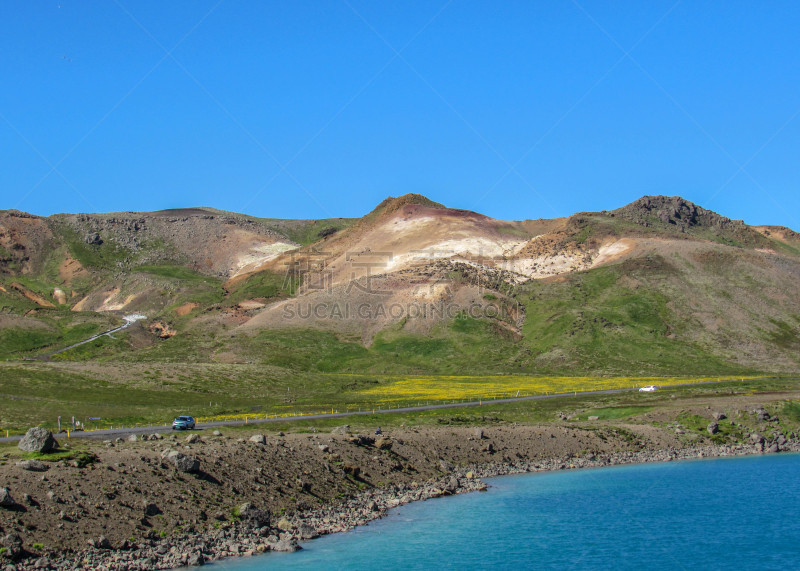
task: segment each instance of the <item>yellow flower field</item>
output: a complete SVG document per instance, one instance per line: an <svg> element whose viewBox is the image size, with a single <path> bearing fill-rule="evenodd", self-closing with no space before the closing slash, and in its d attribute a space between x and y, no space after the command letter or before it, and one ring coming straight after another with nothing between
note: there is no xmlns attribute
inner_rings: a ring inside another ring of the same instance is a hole
<svg viewBox="0 0 800 571"><path fill-rule="evenodd" d="M441 402L465 400L484 400L561 393L567 393L626 388L632 388L650 385L660 386L693 383L738 380L743 377L549 377L527 376L414 376L412 377L394 377L392 382L361 391L362 396L381 404L425 402Z"/></svg>

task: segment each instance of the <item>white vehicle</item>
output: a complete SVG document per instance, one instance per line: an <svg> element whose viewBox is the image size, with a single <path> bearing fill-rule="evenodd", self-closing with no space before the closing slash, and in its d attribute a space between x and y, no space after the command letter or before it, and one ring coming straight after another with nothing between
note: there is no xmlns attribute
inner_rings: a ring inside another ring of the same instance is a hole
<svg viewBox="0 0 800 571"><path fill-rule="evenodd" d="M658 387L654 385L650 385L648 386L644 386L639 389L639 392L653 392L658 390Z"/></svg>

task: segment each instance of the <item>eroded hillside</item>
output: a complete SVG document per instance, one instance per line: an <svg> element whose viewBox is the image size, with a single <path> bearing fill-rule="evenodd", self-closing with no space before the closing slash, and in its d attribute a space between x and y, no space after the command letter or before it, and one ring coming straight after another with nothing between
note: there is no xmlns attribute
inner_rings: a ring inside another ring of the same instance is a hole
<svg viewBox="0 0 800 571"><path fill-rule="evenodd" d="M105 338L52 358L80 360L122 360L260 363L296 370L399 372L524 372L589 371L594 373L789 370L798 366L800 315L800 240L794 231L774 226L750 227L676 197L644 197L620 209L551 220L501 221L473 212L448 208L417 194L387 199L363 218L299 221L264 219L201 208L142 213L60 215L42 218L11 211L0 214L0 336L5 357L42 356L85 334L97 333L127 312L142 312L148 318L114 338Z"/></svg>

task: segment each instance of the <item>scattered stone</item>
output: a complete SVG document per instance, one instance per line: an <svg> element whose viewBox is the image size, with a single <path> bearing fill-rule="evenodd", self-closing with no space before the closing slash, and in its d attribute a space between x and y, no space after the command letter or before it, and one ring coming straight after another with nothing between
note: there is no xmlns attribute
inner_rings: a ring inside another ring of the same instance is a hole
<svg viewBox="0 0 800 571"><path fill-rule="evenodd" d="M275 543L270 545L271 550L278 552L295 552L301 549L296 538L289 536L285 537L281 537L281 539Z"/></svg>
<svg viewBox="0 0 800 571"><path fill-rule="evenodd" d="M249 442L255 443L258 444L266 444L266 437L262 434L255 434L249 438Z"/></svg>
<svg viewBox="0 0 800 571"><path fill-rule="evenodd" d="M276 527L279 529L285 531L291 531L294 527L287 517L283 517L277 522Z"/></svg>
<svg viewBox="0 0 800 571"><path fill-rule="evenodd" d="M187 473L194 473L199 470L200 462L196 458L184 454L175 450L170 450L164 457L166 461L170 463L179 471Z"/></svg>
<svg viewBox="0 0 800 571"><path fill-rule="evenodd" d="M321 444L319 445L318 446L319 450L320 450L324 453L330 452L329 451L329 446L325 444Z"/></svg>
<svg viewBox="0 0 800 571"><path fill-rule="evenodd" d="M99 549L104 549L109 550L113 548L110 542L106 537L101 535L96 539L91 537L87 542L90 546Z"/></svg>
<svg viewBox="0 0 800 571"><path fill-rule="evenodd" d="M3 537L2 543L0 545L5 548L1 556L13 561L19 558L23 553L22 540L18 534L11 533ZM15 569L13 565L11 569Z"/></svg>
<svg viewBox="0 0 800 571"><path fill-rule="evenodd" d="M152 433L149 438L151 441L164 439L163 438L163 435L162 435L158 433Z"/></svg>
<svg viewBox="0 0 800 571"><path fill-rule="evenodd" d="M201 440L198 434L190 434L190 435L186 437L185 442L190 444L200 442Z"/></svg>
<svg viewBox="0 0 800 571"><path fill-rule="evenodd" d="M465 475L466 478L469 479L476 479L476 476L474 472L470 471L468 471Z"/></svg>
<svg viewBox="0 0 800 571"><path fill-rule="evenodd" d="M189 566L201 566L205 564L205 556L201 553L197 552L193 553L187 558L186 563Z"/></svg>
<svg viewBox="0 0 800 571"><path fill-rule="evenodd" d="M137 442L138 440L138 439L137 435L133 434L132 434L127 437L127 441L130 442Z"/></svg>
<svg viewBox="0 0 800 571"><path fill-rule="evenodd" d="M375 441L374 446L381 450L390 450L393 444L392 439L385 437L381 437Z"/></svg>
<svg viewBox="0 0 800 571"><path fill-rule="evenodd" d="M341 435L345 435L350 433L350 425L344 425L336 427L332 430L332 434Z"/></svg>
<svg viewBox="0 0 800 571"><path fill-rule="evenodd" d="M58 444L50 431L42 427L33 427L28 430L18 444L18 449L28 452L48 453L54 449L58 448Z"/></svg>
<svg viewBox="0 0 800 571"><path fill-rule="evenodd" d="M719 431L719 426L717 422L711 422L707 427L707 432L712 435L718 433Z"/></svg>
<svg viewBox="0 0 800 571"><path fill-rule="evenodd" d="M484 433L482 429L478 428L476 428L473 433L474 438L480 440L484 438Z"/></svg>
<svg viewBox="0 0 800 571"><path fill-rule="evenodd" d="M49 469L48 465L41 461L34 459L29 459L16 462L18 467L24 470L38 472L43 472Z"/></svg>
<svg viewBox="0 0 800 571"><path fill-rule="evenodd" d="M780 450L779 446L777 442L773 442L766 451L766 452L771 453L776 453L780 451Z"/></svg>
<svg viewBox="0 0 800 571"><path fill-rule="evenodd" d="M4 487L0 487L0 507L8 508L13 507L16 503L11 496L9 490Z"/></svg>
<svg viewBox="0 0 800 571"><path fill-rule="evenodd" d="M713 418L717 421L723 420L727 418L727 416L722 412L718 411L713 413Z"/></svg>
<svg viewBox="0 0 800 571"><path fill-rule="evenodd" d="M589 416L588 419L590 421L594 421L599 420L599 416Z"/></svg>
<svg viewBox="0 0 800 571"><path fill-rule="evenodd" d="M254 528L260 528L269 526L271 517L269 511L257 507L248 502L241 505L237 508L237 514L244 523Z"/></svg>
<svg viewBox="0 0 800 571"><path fill-rule="evenodd" d="M342 468L346 474L350 475L354 478L358 478L361 471L360 467L354 464L346 462L342 466Z"/></svg>
<svg viewBox="0 0 800 571"><path fill-rule="evenodd" d="M144 515L149 517L161 514L162 510L154 503L149 503L145 502L143 509Z"/></svg>
<svg viewBox="0 0 800 571"><path fill-rule="evenodd" d="M217 430L214 430L212 433L213 436L220 436L222 435L221 431Z"/></svg>

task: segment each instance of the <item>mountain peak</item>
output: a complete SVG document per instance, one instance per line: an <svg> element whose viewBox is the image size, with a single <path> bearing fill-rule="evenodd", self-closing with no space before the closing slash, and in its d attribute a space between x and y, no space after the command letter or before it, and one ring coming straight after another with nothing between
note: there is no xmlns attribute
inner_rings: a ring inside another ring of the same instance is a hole
<svg viewBox="0 0 800 571"><path fill-rule="evenodd" d="M638 224L646 225L659 222L666 225L672 225L685 229L693 227L722 227L730 225L743 225L742 221L735 221L699 206L679 196L670 197L661 195L645 196L619 209L612 211L614 215L630 220Z"/></svg>
<svg viewBox="0 0 800 571"><path fill-rule="evenodd" d="M413 193L409 193L398 197L387 197L371 212L376 213L382 213L386 214L394 212L407 205L419 205L439 209L445 209L445 206L429 199L421 194Z"/></svg>

